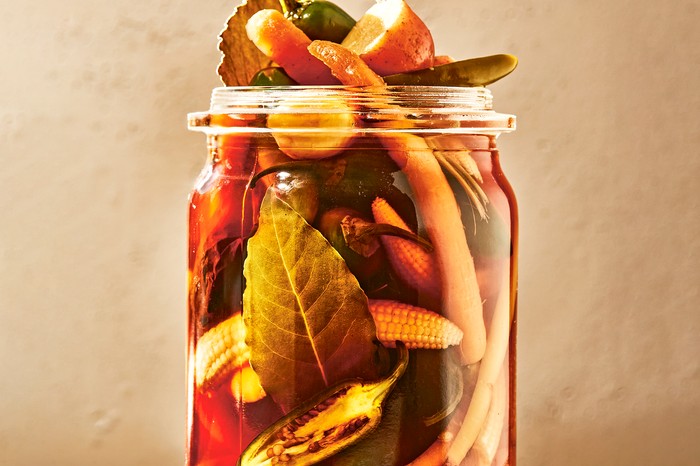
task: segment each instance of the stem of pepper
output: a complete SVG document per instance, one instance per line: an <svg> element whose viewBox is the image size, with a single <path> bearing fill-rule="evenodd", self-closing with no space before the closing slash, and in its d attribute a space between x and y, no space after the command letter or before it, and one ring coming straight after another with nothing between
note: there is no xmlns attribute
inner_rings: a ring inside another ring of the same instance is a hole
<svg viewBox="0 0 700 466"><path fill-rule="evenodd" d="M286 15L291 12L298 8L300 6L299 2L298 2L294 0L280 0L280 3L282 8L282 12Z"/></svg>
<svg viewBox="0 0 700 466"><path fill-rule="evenodd" d="M286 162L277 164L266 168L262 170L257 173L251 178L250 185L251 188L254 188L259 180L265 176L283 171L291 172L296 171L309 171L309 165L305 163L301 162L294 161L292 162Z"/></svg>
<svg viewBox="0 0 700 466"><path fill-rule="evenodd" d="M419 245L427 252L432 252L434 248L430 242L410 231L385 223L376 223L368 222L358 217L352 217L348 215L341 222L344 234L347 231L351 239L363 242L370 238L383 235L399 237L413 242ZM348 245L352 248L350 241L346 238Z"/></svg>

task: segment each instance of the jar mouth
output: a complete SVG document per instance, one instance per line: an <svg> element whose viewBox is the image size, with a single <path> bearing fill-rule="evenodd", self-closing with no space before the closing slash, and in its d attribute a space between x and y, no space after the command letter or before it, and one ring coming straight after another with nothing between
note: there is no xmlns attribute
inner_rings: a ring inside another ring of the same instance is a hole
<svg viewBox="0 0 700 466"><path fill-rule="evenodd" d="M213 89L208 112L197 112L188 114L188 125L191 130L213 133L226 132L263 132L267 129L250 125L233 125L221 124L215 115L227 116L229 120L255 120L276 114L312 115L327 114L357 114L364 123L356 129L366 131L416 131L435 130L465 133L478 128L488 128L492 133L515 130L515 116L497 113L493 109L493 98L490 90L484 87L398 86L378 86L366 87L344 86L290 86L278 87L256 86L220 87ZM304 131L304 128L288 128L290 132Z"/></svg>

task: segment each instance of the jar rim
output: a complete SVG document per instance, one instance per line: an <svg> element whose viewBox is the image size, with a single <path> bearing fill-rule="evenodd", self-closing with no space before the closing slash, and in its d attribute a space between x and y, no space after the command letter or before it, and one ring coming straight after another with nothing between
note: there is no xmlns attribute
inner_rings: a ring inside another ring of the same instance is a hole
<svg viewBox="0 0 700 466"><path fill-rule="evenodd" d="M209 111L188 113L188 127L192 130L211 133L248 131L263 132L268 128L251 128L246 125L230 127L218 124L212 116L225 115L235 120L249 120L275 114L317 115L322 114L359 114L368 123L362 130L374 130L373 122L385 122L389 120L393 123L390 128L379 126L378 131L398 131L436 129L462 133L488 128L489 132L506 132L515 130L515 115L497 113L493 109L493 99L491 91L483 87L405 86L235 86L213 88ZM427 128L414 122L431 121ZM453 123L440 129L440 121Z"/></svg>

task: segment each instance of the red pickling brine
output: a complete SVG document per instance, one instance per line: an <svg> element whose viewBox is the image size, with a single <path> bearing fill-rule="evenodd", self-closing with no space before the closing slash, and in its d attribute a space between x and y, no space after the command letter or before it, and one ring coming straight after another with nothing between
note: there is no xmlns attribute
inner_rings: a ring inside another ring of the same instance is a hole
<svg viewBox="0 0 700 466"><path fill-rule="evenodd" d="M366 87L297 85L281 87L226 87L214 89L210 110L189 115L189 129L206 134L207 160L190 197L189 216L188 440L187 466L262 465L511 465L515 464L515 346L517 267L517 214L515 196L501 168L497 137L515 129L515 117L493 111L491 92L483 87L403 86Z"/></svg>

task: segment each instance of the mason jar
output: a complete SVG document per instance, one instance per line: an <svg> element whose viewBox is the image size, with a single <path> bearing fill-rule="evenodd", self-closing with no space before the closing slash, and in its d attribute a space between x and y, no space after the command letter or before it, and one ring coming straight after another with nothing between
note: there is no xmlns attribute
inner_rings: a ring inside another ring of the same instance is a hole
<svg viewBox="0 0 700 466"><path fill-rule="evenodd" d="M497 136L515 129L515 117L493 112L491 91L483 88L411 87L222 87L213 90L210 111L189 114L189 129L206 134L208 157L189 200L188 466L301 464L306 465L513 465L515 441L515 347L517 256L517 217L515 196L500 166Z"/></svg>

